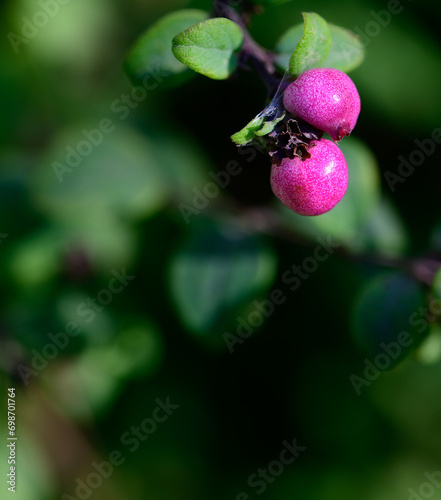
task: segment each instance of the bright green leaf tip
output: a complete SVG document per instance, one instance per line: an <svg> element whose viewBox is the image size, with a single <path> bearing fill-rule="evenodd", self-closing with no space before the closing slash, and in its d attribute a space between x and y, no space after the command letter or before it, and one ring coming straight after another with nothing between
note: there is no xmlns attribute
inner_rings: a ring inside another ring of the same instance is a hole
<svg viewBox="0 0 441 500"><path fill-rule="evenodd" d="M285 112L283 115L271 121L268 121L264 123L260 129L255 132L255 135L260 137L268 134L272 132L277 124L285 118Z"/></svg>
<svg viewBox="0 0 441 500"><path fill-rule="evenodd" d="M238 145L244 145L250 142L254 139L256 133L262 126L264 119L263 117L257 116L251 121L242 129L238 132L231 136L231 140Z"/></svg>
<svg viewBox="0 0 441 500"><path fill-rule="evenodd" d="M314 67L330 67L345 72L351 71L358 67L364 60L365 52L363 44L357 35L353 32L345 28L328 23L328 26L331 38L331 44L329 52L326 58L317 57L317 61L308 68L301 66L302 62L302 57L305 56L305 45L307 41L305 38L305 24L296 24L290 28L281 36L276 45L275 49L276 55L275 62L283 70L290 68L290 71L293 75L300 74L295 72L313 68ZM299 66L297 69L291 69L290 62ZM310 39L310 45L311 45L313 37L307 35ZM298 43L303 39L302 44Z"/></svg>
<svg viewBox="0 0 441 500"><path fill-rule="evenodd" d="M258 115L242 129L238 132L231 136L231 140L238 145L245 145L249 143L257 137L261 137L270 134L278 123L285 118L285 112L280 116L267 121L266 122L267 115L261 114Z"/></svg>
<svg viewBox="0 0 441 500"><path fill-rule="evenodd" d="M325 63L326 67L334 68L344 72L348 72L354 70L363 62L365 55L365 51L362 43L358 36L353 32L344 28L330 24L329 25L332 40L331 49Z"/></svg>
<svg viewBox="0 0 441 500"><path fill-rule="evenodd" d="M328 24L324 18L317 14L312 12L303 12L304 23L303 34L289 61L289 70L292 75L298 75L309 69L323 66L330 52L332 40L330 30Z"/></svg>

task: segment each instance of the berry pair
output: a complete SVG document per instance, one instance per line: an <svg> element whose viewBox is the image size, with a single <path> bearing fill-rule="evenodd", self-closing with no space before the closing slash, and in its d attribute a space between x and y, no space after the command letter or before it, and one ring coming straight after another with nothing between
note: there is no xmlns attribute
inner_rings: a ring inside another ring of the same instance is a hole
<svg viewBox="0 0 441 500"><path fill-rule="evenodd" d="M274 194L289 208L302 215L320 215L332 209L344 196L348 182L348 171L346 162L343 154L334 142L324 139L311 141L309 150L310 158L303 160L298 157L284 159L279 166L273 164L271 172L271 184ZM329 68L316 68L304 72L285 90L283 103L287 111L318 129L328 133L334 141L339 141L345 136L349 135L356 123L360 110L360 98L354 83L346 74L338 70Z"/></svg>

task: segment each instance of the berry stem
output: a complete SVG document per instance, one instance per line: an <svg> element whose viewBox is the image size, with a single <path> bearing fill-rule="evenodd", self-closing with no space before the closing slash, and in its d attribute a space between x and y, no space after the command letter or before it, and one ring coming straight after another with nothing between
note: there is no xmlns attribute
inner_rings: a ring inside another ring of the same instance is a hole
<svg viewBox="0 0 441 500"><path fill-rule="evenodd" d="M267 88L269 98L273 97L280 85L282 78L275 67L273 54L272 54L256 42L249 33L248 26L249 15L247 10L245 9L247 2L230 0L214 0L213 5L213 9L214 15L224 17L238 24L242 30L244 39L240 54L241 63L244 65L248 64L252 65ZM240 13L233 6L233 4L239 4L243 7ZM254 8L252 6L249 11L253 12Z"/></svg>
<svg viewBox="0 0 441 500"><path fill-rule="evenodd" d="M231 201L223 203L223 208L229 211L234 218L236 224L247 231L258 233L302 246L311 246L310 240L292 228L277 211L267 207L246 207ZM441 268L441 256L434 255L430 257L420 256L414 257L396 256L396 257L373 253L355 254L342 243L335 253L346 260L365 265L393 269L403 272L427 287L431 286L436 273Z"/></svg>

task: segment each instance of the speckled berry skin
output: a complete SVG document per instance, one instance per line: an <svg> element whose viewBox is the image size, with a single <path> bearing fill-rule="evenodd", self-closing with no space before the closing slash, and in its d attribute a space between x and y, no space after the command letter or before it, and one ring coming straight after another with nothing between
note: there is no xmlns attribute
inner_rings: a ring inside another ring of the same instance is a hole
<svg viewBox="0 0 441 500"><path fill-rule="evenodd" d="M314 68L303 73L285 89L283 102L286 109L292 114L297 116L318 129L327 132L334 141L339 141L345 136L349 135L355 126L360 112L360 98L354 83L346 74L338 70L330 68Z"/></svg>
<svg viewBox="0 0 441 500"><path fill-rule="evenodd" d="M311 157L303 161L297 157L293 159L285 158L279 166L273 164L271 171L271 186L274 193L288 208L301 215L314 216L328 212L342 199L346 192L348 181L348 171L346 162L343 154L337 145L331 141L324 139L312 142L309 150Z"/></svg>

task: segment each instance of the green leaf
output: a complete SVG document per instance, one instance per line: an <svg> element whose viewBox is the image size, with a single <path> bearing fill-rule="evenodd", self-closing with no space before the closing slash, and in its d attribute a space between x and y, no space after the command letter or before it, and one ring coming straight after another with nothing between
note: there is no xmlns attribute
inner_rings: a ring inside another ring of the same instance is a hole
<svg viewBox="0 0 441 500"><path fill-rule="evenodd" d="M400 215L392 204L388 198L384 197L363 226L362 230L365 238L365 250L375 252L379 252L386 256L396 256L403 255L406 251L409 243L406 228Z"/></svg>
<svg viewBox="0 0 441 500"><path fill-rule="evenodd" d="M244 145L250 142L257 137L260 137L271 133L279 122L285 118L285 111L283 105L282 97L279 96L274 98L266 108L262 111L250 122L241 130L232 136L231 137L232 141L239 145Z"/></svg>
<svg viewBox="0 0 441 500"><path fill-rule="evenodd" d="M99 0L92 2L88 0L78 0L70 3L68 8L61 7L69 2L57 2L61 5L56 5L52 3L40 13L36 8L35 2L25 0L14 5L15 12L11 14L11 22L14 18L16 23L16 32L24 35L21 30L24 17L32 22L35 15L40 26L34 25L29 27L29 31L25 30L32 39L34 43L26 45L29 52L29 57L46 67L68 68L75 74L85 76L97 66L97 61L101 59L103 54L102 49L107 46L111 40L116 41L116 34L120 28L121 18L106 0ZM71 77L64 80L64 76L59 75L61 80L68 82ZM43 76L50 80L51 71L47 71L48 75ZM23 48L20 41L18 47L20 53ZM55 15L57 22L50 22Z"/></svg>
<svg viewBox="0 0 441 500"><path fill-rule="evenodd" d="M248 306L272 285L276 268L275 256L263 243L261 239L225 225L206 220L196 220L188 236L172 259L170 270L170 287L173 298L183 323L190 331L202 335L221 333L222 329L233 325L236 317L241 308Z"/></svg>
<svg viewBox="0 0 441 500"><path fill-rule="evenodd" d="M439 364L441 357L441 326L437 323L431 325L428 336L420 346L417 352L418 360L422 363L426 365L430 365Z"/></svg>
<svg viewBox="0 0 441 500"><path fill-rule="evenodd" d="M416 281L405 275L397 273L392 273L375 277L366 284L356 301L354 311L354 334L363 347L367 350L371 357L375 357L380 353L385 353L390 362L388 367L393 367L407 355L411 350L419 345L428 333L428 324L420 308L424 308L425 302L425 295L421 286ZM389 345L394 342L400 345L400 353L395 357L388 354L383 345ZM403 331L409 335L406 347L399 339Z"/></svg>
<svg viewBox="0 0 441 500"><path fill-rule="evenodd" d="M378 204L380 200L380 184L381 184L378 166L376 159L369 147L357 138L351 137L342 142L339 146L345 157L348 166L351 186L348 188L346 204L348 210L350 202L358 223L368 220L373 210Z"/></svg>
<svg viewBox="0 0 441 500"><path fill-rule="evenodd" d="M402 436L411 436L412 442L416 449L425 449L429 456L433 453L437 453L441 446L441 435L439 421L434 415L441 415L441 399L439 395L441 391L441 363L436 363L430 366L421 363L419 354L417 351L418 360L411 358L401 365L398 369L384 375L367 388L370 404L385 417L395 429L399 429ZM395 464L388 478L405 478L406 484L401 484L400 488L392 492L385 491L383 469L379 475L379 483L370 498L399 498L403 495L399 491L405 491L410 483L418 490L421 483L421 468L410 465L406 460L406 469L400 471ZM363 377L363 367L358 374ZM410 479L410 473L418 473ZM435 499L438 492L430 498Z"/></svg>
<svg viewBox="0 0 441 500"><path fill-rule="evenodd" d="M111 212L98 210L95 206L86 217L78 213L77 217L69 215L55 225L54 232L58 236L57 245L60 250L59 253L63 256L62 249L79 248L88 256L93 267L104 272L111 268L130 264L135 256L138 243L136 233L127 220L118 217Z"/></svg>
<svg viewBox="0 0 441 500"><path fill-rule="evenodd" d="M104 307L100 312L93 317L93 320L86 315L78 315L78 308L82 303L87 303L89 295L86 290L74 289L67 287L57 293L55 297L47 297L54 309L54 312L59 328L64 329L67 322L73 322L78 325L80 332L69 344L64 352L68 355L69 351L78 352L81 346L81 350L90 346L94 346L108 344L117 334L119 330L114 311ZM109 267L102 269L101 275L108 281L112 275L109 271ZM127 293L125 289L123 293Z"/></svg>
<svg viewBox="0 0 441 500"><path fill-rule="evenodd" d="M224 18L216 18L198 23L175 36L172 41L172 49L173 53L177 59L195 71L213 79L219 80L226 79L233 73L237 66L238 60L237 53L241 46L243 41L243 34L241 29L236 23Z"/></svg>
<svg viewBox="0 0 441 500"><path fill-rule="evenodd" d="M59 249L55 243L54 231L48 228L44 228L22 239L14 246L14 250L7 259L8 265L8 270L16 283L21 286L41 287L55 277L59 269L61 259Z"/></svg>
<svg viewBox="0 0 441 500"><path fill-rule="evenodd" d="M297 45L302 37L303 33L303 22L293 26L286 31L279 39L276 44L275 49L276 56L275 61L278 66L284 70L286 70L289 66L290 60Z"/></svg>
<svg viewBox="0 0 441 500"><path fill-rule="evenodd" d="M125 70L134 83L139 83L148 78L149 84L153 81L155 76L160 78L159 85L169 87L193 76L193 72L189 71L187 67L175 58L171 49L171 41L174 36L191 26L208 18L209 14L205 11L194 9L188 9L171 13L163 17L147 30L135 43L128 54L125 61Z"/></svg>
<svg viewBox="0 0 441 500"><path fill-rule="evenodd" d="M289 62L289 70L292 75L297 75L309 69L319 67L323 67L331 48L331 35L329 27L325 19L315 13L309 13L302 13L304 20L303 34L292 55Z"/></svg>
<svg viewBox="0 0 441 500"><path fill-rule="evenodd" d="M261 114L258 115L241 130L232 136L231 137L232 141L239 145L245 145L252 141L256 137L261 137L266 135L272 132L277 124L286 117L284 112L282 115L275 118L271 120L265 120L265 116Z"/></svg>
<svg viewBox="0 0 441 500"><path fill-rule="evenodd" d="M163 360L163 344L161 336L154 326L144 319L139 319L128 317L121 320L121 327L108 338L101 337L97 339L98 335L89 335L93 340L81 353L67 361L56 374L51 388L59 404L70 417L76 420L86 420L92 416L100 415L107 412L118 396L127 381L135 378L148 376L156 372ZM77 396L74 402L63 389L68 379ZM109 332L101 327L101 332Z"/></svg>
<svg viewBox="0 0 441 500"><path fill-rule="evenodd" d="M326 67L334 68L344 72L348 72L353 70L359 66L363 61L365 56L364 46L358 36L353 32L344 28L330 24L329 25L332 41L332 42L330 51L325 63Z"/></svg>
<svg viewBox="0 0 441 500"><path fill-rule="evenodd" d="M285 118L285 112L284 114L270 121L265 121L261 128L257 131L254 133L259 137L264 136L272 132L277 124Z"/></svg>
<svg viewBox="0 0 441 500"><path fill-rule="evenodd" d="M231 136L231 140L238 145L244 145L252 141L255 137L255 132L261 128L264 121L264 117L259 115L252 120L242 129L238 132Z"/></svg>
<svg viewBox="0 0 441 500"><path fill-rule="evenodd" d="M323 66L334 68L346 72L353 70L361 64L364 58L364 49L360 40L356 34L349 30L329 23L328 25L330 32L332 41L329 53L327 57L323 62ZM276 56L275 60L278 66L284 70L288 68L290 59L299 42L302 37L303 31L303 24L297 24L286 31L278 41L275 48Z"/></svg>
<svg viewBox="0 0 441 500"><path fill-rule="evenodd" d="M165 181L160 165L153 148L149 141L132 127L115 123L108 133L103 133L89 126L71 130L58 137L56 141L41 162L40 168L36 169L33 185L33 194L41 208L55 218L66 216L77 220L88 219L96 213L105 213L134 218L150 215L162 207L170 194L170 187Z"/></svg>

